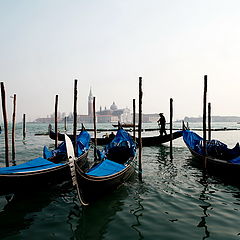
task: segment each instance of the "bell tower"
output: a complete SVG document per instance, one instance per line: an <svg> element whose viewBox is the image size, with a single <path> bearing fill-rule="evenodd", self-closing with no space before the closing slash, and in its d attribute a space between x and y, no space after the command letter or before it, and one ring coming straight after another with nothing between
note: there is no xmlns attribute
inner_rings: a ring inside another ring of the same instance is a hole
<svg viewBox="0 0 240 240"><path fill-rule="evenodd" d="M92 90L90 86L90 90L88 98L88 116L92 116L93 114L93 99Z"/></svg>

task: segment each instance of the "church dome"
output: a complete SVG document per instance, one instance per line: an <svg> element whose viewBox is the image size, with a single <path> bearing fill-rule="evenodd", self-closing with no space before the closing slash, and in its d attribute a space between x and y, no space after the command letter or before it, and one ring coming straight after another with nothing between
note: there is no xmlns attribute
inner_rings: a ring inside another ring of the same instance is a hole
<svg viewBox="0 0 240 240"><path fill-rule="evenodd" d="M111 110L114 111L118 109L116 104L115 103L114 101L113 103L110 107Z"/></svg>

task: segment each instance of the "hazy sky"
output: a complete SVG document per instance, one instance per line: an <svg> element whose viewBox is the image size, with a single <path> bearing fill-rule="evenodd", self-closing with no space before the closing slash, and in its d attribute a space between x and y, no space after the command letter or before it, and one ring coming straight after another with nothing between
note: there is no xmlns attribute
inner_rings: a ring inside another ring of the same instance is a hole
<svg viewBox="0 0 240 240"><path fill-rule="evenodd" d="M169 117L169 100L172 96L174 103L174 119L180 119L186 116L198 116L202 114L203 76L208 74L208 99L212 104L212 115L240 115L239 101L238 97L240 88L240 0L102 0L0 0L0 81L4 82L8 101L9 119L11 119L12 103L11 95L17 93L17 110L18 120L22 118L22 114L26 112L27 120L33 120L38 117L43 117L54 112L55 95L59 93L59 111L69 113L73 108L73 91L74 79L78 79L78 111L82 114L87 114L87 102L90 86L96 99L97 109L101 106L109 108L114 100L119 108L129 106L132 110L132 98L138 99L138 77L143 76L143 113L150 113L164 112Z"/></svg>

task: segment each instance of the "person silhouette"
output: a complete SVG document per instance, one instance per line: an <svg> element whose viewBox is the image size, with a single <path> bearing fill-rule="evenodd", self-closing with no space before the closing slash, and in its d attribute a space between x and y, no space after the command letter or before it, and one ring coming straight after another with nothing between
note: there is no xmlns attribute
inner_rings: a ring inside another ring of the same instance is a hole
<svg viewBox="0 0 240 240"><path fill-rule="evenodd" d="M164 116L163 117L163 113L160 113L159 115L160 117L158 121L157 120L160 130L160 136L163 136L163 134L167 135L165 127L166 125L166 120Z"/></svg>

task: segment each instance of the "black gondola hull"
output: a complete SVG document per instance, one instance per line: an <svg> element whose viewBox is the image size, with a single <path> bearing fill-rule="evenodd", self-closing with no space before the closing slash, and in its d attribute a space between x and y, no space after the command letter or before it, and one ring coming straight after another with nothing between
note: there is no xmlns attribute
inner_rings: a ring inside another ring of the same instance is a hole
<svg viewBox="0 0 240 240"><path fill-rule="evenodd" d="M234 182L235 182L237 179L239 183L240 175L240 164L234 164L225 160L218 159L212 158L208 156L206 158L202 155L199 154L193 150L187 145L187 146L193 157L193 161L200 167L202 168L206 168L207 172L208 172L213 175L219 176ZM206 160L206 164L205 162Z"/></svg>
<svg viewBox="0 0 240 240"><path fill-rule="evenodd" d="M171 135L169 134L166 135L160 136L161 135L157 136L142 137L142 145L145 146L156 146L170 141L171 139ZM97 144L100 145L106 145L112 141L112 139L108 138L97 138ZM182 131L172 132L172 140L182 137ZM54 140L55 140L56 136L56 133L51 130L49 132L49 137ZM60 141L64 141L64 134L60 133L58 133L58 140ZM68 135L71 140L73 140L73 135ZM138 138L136 138L136 141L139 142ZM93 137L91 140L94 141Z"/></svg>
<svg viewBox="0 0 240 240"><path fill-rule="evenodd" d="M66 164L58 166L51 168L37 171L17 173L0 175L0 194L14 193L28 191L33 191L38 189L42 187L42 188L66 181L70 181L71 179L70 169L68 163L64 163ZM89 152L87 152L82 155L76 160L80 168L84 170L88 164L87 157Z"/></svg>
<svg viewBox="0 0 240 240"><path fill-rule="evenodd" d="M128 165L125 169L115 174L109 176L97 177L85 174L77 165L76 168L76 174L77 182L81 197L82 201L86 204L88 204L96 200L102 196L112 191L125 182L130 178L135 171L132 165Z"/></svg>
<svg viewBox="0 0 240 240"><path fill-rule="evenodd" d="M142 137L142 145L145 146L155 146L171 141L171 134L166 134L168 135L159 136ZM173 132L172 135L172 140L182 137L182 131L176 131L178 132ZM137 142L139 142L138 138L137 137Z"/></svg>

